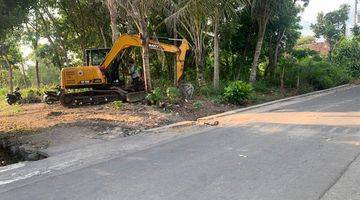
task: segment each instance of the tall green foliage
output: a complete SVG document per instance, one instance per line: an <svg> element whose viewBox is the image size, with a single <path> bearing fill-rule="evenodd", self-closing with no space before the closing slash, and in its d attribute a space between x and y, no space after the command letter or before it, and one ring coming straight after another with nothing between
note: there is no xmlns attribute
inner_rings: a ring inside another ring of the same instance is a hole
<svg viewBox="0 0 360 200"><path fill-rule="evenodd" d="M334 62L344 67L348 70L352 77L359 79L360 77L360 38L358 37L355 37L351 38L343 38L338 44L334 50L333 55L333 62Z"/></svg>

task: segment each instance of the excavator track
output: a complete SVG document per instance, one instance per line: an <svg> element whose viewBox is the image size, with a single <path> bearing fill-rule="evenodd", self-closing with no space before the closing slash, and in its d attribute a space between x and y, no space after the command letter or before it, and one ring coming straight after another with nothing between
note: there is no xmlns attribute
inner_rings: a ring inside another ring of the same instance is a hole
<svg viewBox="0 0 360 200"><path fill-rule="evenodd" d="M126 95L124 92L117 90L91 90L93 91L88 91L76 93L70 93L62 94L60 98L60 102L62 106L69 107L74 107L84 105L95 105L102 104L119 100L126 100Z"/></svg>

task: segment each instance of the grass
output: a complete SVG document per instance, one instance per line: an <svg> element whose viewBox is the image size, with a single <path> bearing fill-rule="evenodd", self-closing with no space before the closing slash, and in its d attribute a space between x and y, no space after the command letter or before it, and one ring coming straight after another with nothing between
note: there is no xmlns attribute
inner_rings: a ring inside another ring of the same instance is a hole
<svg viewBox="0 0 360 200"><path fill-rule="evenodd" d="M123 108L124 105L122 101L114 101L113 104L114 108L118 110L122 108Z"/></svg>
<svg viewBox="0 0 360 200"><path fill-rule="evenodd" d="M23 110L20 105L17 104L9 106L5 99L8 91L6 88L0 88L0 115L9 116L10 116L21 113Z"/></svg>
<svg viewBox="0 0 360 200"><path fill-rule="evenodd" d="M11 116L21 113L23 110L21 106L22 105L17 104L13 105L8 105L6 101L4 100L0 100L0 115L7 116Z"/></svg>

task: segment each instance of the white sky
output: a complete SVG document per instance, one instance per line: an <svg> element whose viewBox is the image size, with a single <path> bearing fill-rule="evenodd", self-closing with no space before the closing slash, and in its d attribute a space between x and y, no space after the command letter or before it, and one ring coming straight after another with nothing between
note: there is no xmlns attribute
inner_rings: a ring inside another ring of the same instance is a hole
<svg viewBox="0 0 360 200"><path fill-rule="evenodd" d="M347 4L351 5L351 9L349 19L350 17L349 23L348 21L349 27L353 27L354 9L355 0L310 0L310 2L308 6L302 14L302 20L301 24L303 27L302 34L305 35L313 35L313 33L310 29L311 24L316 22L316 18L318 13L321 12L327 13L327 12L335 10L339 8L341 4Z"/></svg>

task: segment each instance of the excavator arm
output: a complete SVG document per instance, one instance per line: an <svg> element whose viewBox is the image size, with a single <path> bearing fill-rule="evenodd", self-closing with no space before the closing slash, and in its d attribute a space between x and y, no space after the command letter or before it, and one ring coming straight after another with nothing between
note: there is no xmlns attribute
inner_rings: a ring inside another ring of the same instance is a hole
<svg viewBox="0 0 360 200"><path fill-rule="evenodd" d="M149 48L153 50L162 51L176 54L177 66L177 83L179 83L181 78L183 74L185 60L186 54L190 47L188 41L185 39L179 39L182 43L178 48L178 46L162 43L152 40L150 40ZM110 51L105 58L101 66L105 70L109 68L111 64L118 56L122 52L126 49L130 47L142 47L142 40L140 35L134 35L122 34L117 40Z"/></svg>

